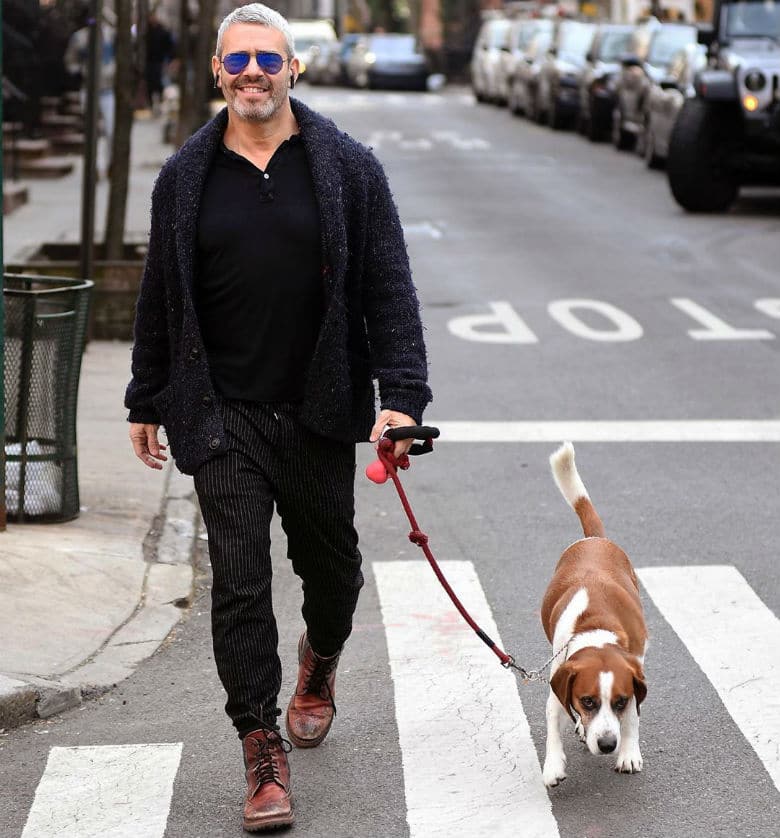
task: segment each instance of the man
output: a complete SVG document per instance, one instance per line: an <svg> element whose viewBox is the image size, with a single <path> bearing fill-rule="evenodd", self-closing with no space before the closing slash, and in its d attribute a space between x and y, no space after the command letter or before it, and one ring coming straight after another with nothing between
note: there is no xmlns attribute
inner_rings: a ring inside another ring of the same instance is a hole
<svg viewBox="0 0 780 838"><path fill-rule="evenodd" d="M300 639L297 687L285 713L288 736L299 748L314 747L326 737L335 713L335 673L363 581L354 525L355 441L378 439L385 427L419 424L430 397L421 323L400 223L383 170L371 152L287 94L300 71L288 25L282 16L258 3L235 9L221 24L211 69L228 107L193 136L163 167L153 193L149 250L137 308L131 380L126 397L134 452L148 466L160 469L167 455L156 434L162 424L179 470L193 475L207 531L213 572L212 621L215 661L228 698L226 708L242 740L247 782L244 828L255 831L292 823L287 742L276 725L281 674L271 600L270 521L275 502L288 540L288 557L303 582L305 631ZM375 417L374 378L378 382L381 412ZM396 457L410 448L407 441L395 444Z"/></svg>
<svg viewBox="0 0 780 838"><path fill-rule="evenodd" d="M162 97L163 89L163 76L169 63L174 58L174 40L170 30L165 27L156 12L150 12L147 23L145 63L145 72L146 90L148 101L153 113L157 114Z"/></svg>

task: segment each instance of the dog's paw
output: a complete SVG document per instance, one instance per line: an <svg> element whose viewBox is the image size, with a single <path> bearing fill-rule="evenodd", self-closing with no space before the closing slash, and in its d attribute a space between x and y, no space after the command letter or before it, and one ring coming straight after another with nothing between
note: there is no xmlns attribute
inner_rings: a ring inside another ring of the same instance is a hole
<svg viewBox="0 0 780 838"><path fill-rule="evenodd" d="M556 786L565 779L567 775L565 770L566 760L565 756L557 757L548 757L545 761L543 769L543 780L546 787L550 788Z"/></svg>
<svg viewBox="0 0 780 838"><path fill-rule="evenodd" d="M639 747L633 747L625 750L620 750L618 754L615 769L618 773L637 773L641 772L643 765L643 761Z"/></svg>

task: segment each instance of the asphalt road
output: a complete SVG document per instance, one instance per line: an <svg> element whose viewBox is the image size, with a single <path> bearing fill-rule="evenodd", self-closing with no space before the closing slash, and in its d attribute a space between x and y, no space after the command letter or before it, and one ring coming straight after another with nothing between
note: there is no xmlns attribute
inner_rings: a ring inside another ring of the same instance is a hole
<svg viewBox="0 0 780 838"><path fill-rule="evenodd" d="M750 653L777 634L780 594L777 558L778 390L780 193L753 191L726 217L687 216L673 203L663 173L646 171L640 159L511 117L506 111L475 104L464 88L437 94L363 94L303 87L300 96L374 149L386 166L405 227L426 327L434 401L425 419L456 430L404 477L416 510L438 558L472 564L503 644L529 669L549 655L537 612L558 554L579 535L578 522L554 488L547 463L558 422L583 422L576 445L580 470L608 530L650 580L667 580L668 598L652 587L642 590L651 639L646 668L650 688L640 716L644 772L628 777L611 772L611 760L584 754L572 735L566 740L570 778L547 795L537 778L518 770L515 796L511 776L472 781L473 764L501 762L490 750L462 761L457 733L448 739L446 714L437 734L404 726L446 696L456 732L462 705L478 709L474 727L489 732L500 716L525 713L539 763L544 755L544 686L519 684L505 707L480 697L480 680L466 676L454 689L430 679L428 693L404 694L387 602L373 568L418 558L392 489L358 480L358 513L367 582L339 675L337 723L324 746L312 752L291 754L297 802L296 835L364 838L439 834L418 824L409 801L432 778L418 774L420 741L442 779L452 791L439 810L440 819L474 793L506 815L482 828L448 826L449 835L646 836L650 838L775 838L780 831L778 693L755 701L721 685L723 671L745 669L741 684L778 683L777 650L756 660ZM211 658L208 616L208 563L204 550L199 596L189 615L161 650L115 691L53 721L28 726L3 737L0 835L20 836L52 746L183 743L165 836L239 836L242 777L239 749L222 710L223 699ZM285 671L284 704L292 687L294 646L301 627L299 593L277 532L276 604ZM707 605L712 566L730 568L756 602L753 611L736 611L737 588ZM757 441L708 441L725 420L752 420ZM504 441L509 426L501 426L494 442L457 441L496 431L494 423L522 423L519 441ZM438 666L422 635L407 655ZM540 826L539 798L551 813L553 828ZM665 421L666 441L656 441L650 421ZM706 570L701 578L683 575L699 565ZM682 586L683 608L670 604ZM475 638L477 657L491 657ZM725 663L716 657L732 641ZM627 421L627 433L609 423ZM498 678L512 678L494 663ZM360 464L372 458L364 445Z"/></svg>

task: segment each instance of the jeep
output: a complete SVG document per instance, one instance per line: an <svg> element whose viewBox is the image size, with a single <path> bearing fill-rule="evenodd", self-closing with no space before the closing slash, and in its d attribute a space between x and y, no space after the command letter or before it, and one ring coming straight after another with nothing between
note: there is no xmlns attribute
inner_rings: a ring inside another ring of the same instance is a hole
<svg viewBox="0 0 780 838"><path fill-rule="evenodd" d="M780 185L780 0L720 0L715 4L713 29L700 31L698 40L708 46L708 66L696 76L693 96L684 103L673 129L668 150L667 173L673 197L685 210L693 212L719 212L727 210L737 198L740 187L746 185Z"/></svg>

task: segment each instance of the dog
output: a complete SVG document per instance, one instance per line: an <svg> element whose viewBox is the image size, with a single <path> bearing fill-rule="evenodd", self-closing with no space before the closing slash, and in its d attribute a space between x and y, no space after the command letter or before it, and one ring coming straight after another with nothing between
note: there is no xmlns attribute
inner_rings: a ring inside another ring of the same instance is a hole
<svg viewBox="0 0 780 838"><path fill-rule="evenodd" d="M634 774L642 770L643 762L639 744L639 709L648 692L643 668L648 639L635 572L625 552L605 536L603 524L576 469L574 448L571 443L565 443L549 457L554 479L563 496L579 517L585 537L563 551L543 600L540 618L555 656L551 665L550 690L546 707L547 736L543 778L546 787L554 787L566 778L566 759L561 736L567 713L575 723L575 729L592 754L616 753L615 771Z"/></svg>

